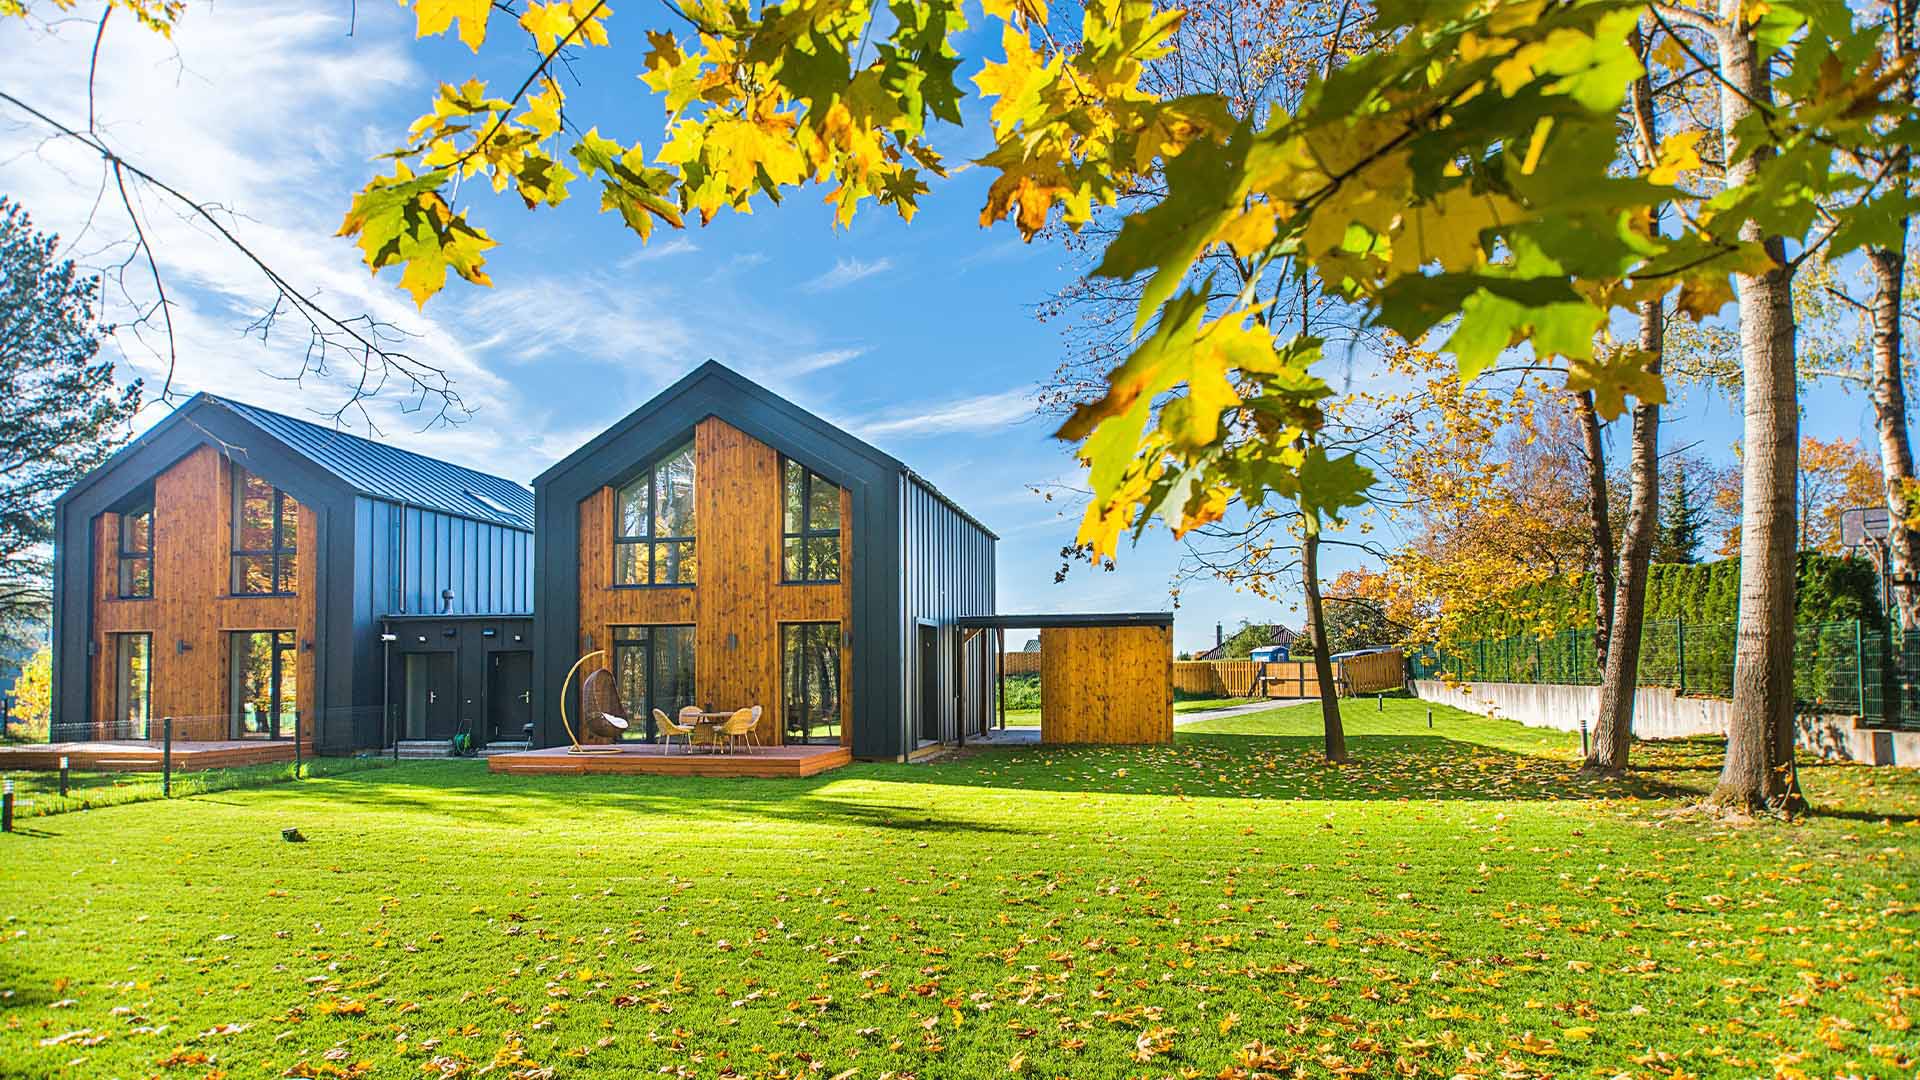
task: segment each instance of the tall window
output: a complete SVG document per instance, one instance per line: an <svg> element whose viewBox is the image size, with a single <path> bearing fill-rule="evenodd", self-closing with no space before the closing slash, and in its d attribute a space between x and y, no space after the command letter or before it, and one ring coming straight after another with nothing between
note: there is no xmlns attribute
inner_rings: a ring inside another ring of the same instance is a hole
<svg viewBox="0 0 1920 1080"><path fill-rule="evenodd" d="M150 737L152 673L152 636L147 633L123 633L113 635L116 693L115 738L145 739Z"/></svg>
<svg viewBox="0 0 1920 1080"><path fill-rule="evenodd" d="M230 633L230 729L235 738L261 737L274 738L292 735L299 706L295 634L291 631L251 631Z"/></svg>
<svg viewBox="0 0 1920 1080"><path fill-rule="evenodd" d="M617 695L630 724L624 737L653 739L656 730L651 711L657 708L671 717L684 707L695 704L694 671L694 627L685 625L621 626L612 628L614 671Z"/></svg>
<svg viewBox="0 0 1920 1080"><path fill-rule="evenodd" d="M270 482L236 465L233 471L232 546L231 592L236 595L278 595L295 593L298 586L296 569L298 502Z"/></svg>
<svg viewBox="0 0 1920 1080"><path fill-rule="evenodd" d="M783 723L786 743L815 742L836 743L840 742L842 717L840 686L840 662L841 628L837 622L783 624L781 628L783 660L782 671Z"/></svg>
<svg viewBox="0 0 1920 1080"><path fill-rule="evenodd" d="M783 459L783 581L790 583L833 582L840 580L840 488L793 461Z"/></svg>
<svg viewBox="0 0 1920 1080"><path fill-rule="evenodd" d="M691 441L659 462L646 474L618 492L615 546L615 585L692 585L696 577L694 491L695 482L694 447Z"/></svg>
<svg viewBox="0 0 1920 1080"><path fill-rule="evenodd" d="M153 506L149 504L121 515L119 522L118 555L118 596L123 599L151 598L153 594L154 515Z"/></svg>

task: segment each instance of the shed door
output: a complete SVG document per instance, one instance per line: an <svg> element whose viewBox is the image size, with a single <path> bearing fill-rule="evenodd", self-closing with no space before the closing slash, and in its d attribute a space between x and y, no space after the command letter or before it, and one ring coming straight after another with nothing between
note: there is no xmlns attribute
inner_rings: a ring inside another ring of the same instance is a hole
<svg viewBox="0 0 1920 1080"><path fill-rule="evenodd" d="M532 660L530 651L515 650L492 653L489 658L487 742L525 738L526 724L532 720L531 689Z"/></svg>

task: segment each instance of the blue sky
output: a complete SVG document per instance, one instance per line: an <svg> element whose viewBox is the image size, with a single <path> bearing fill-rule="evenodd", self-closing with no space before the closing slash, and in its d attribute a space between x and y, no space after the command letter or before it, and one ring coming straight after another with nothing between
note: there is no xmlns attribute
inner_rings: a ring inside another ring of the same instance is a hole
<svg viewBox="0 0 1920 1080"><path fill-rule="evenodd" d="M97 108L104 129L128 157L204 200L232 209L232 227L282 272L344 312L370 311L416 334L411 351L447 368L475 413L464 425L423 429L401 395L385 394L372 405L384 439L524 482L705 358L719 359L904 459L1000 533L998 600L1003 611L1165 610L1179 547L1158 531L1106 573L1079 567L1055 585L1060 549L1072 540L1078 508L1030 489L1077 480L1077 466L1033 407L1033 392L1062 355L1058 328L1037 319L1035 308L1074 274L1059 246L1022 244L1007 224L983 231L977 220L989 176L972 169L936 186L911 225L871 207L848 229L835 230L816 190L685 231L662 230L645 247L580 183L567 207L528 213L516 198L478 193L463 201L501 245L489 258L492 290L455 283L419 315L389 274L369 280L349 242L331 237L352 194L430 100L436 82L478 76L509 90L530 70L531 54L495 43L478 58L452 38L414 42L410 14L393 5L225 3L191 7L171 47L121 20L106 38ZM262 341L243 332L271 293L229 249L149 196L141 204L177 301L178 390L208 389L297 414L335 408L348 394L347 371L290 385L305 338L287 330ZM98 264L124 248L124 216L111 207L86 226L100 192L98 164L9 117L0 117L0 190L20 198L43 228L58 229L80 259ZM660 10L629 2L608 23L618 47L584 52L569 97L570 116L613 137L657 147L662 116L638 81L641 32ZM47 33L7 20L0 27L0 56L34 61L1 65L0 84L64 118L84 119L87 25L67 24ZM1299 621L1299 611L1205 582L1183 587L1175 632L1178 649L1210 645L1215 622ZM1671 408L1664 438L1724 459L1738 435L1738 408L1717 393L1692 390ZM1808 396L1806 430L1822 435L1870 436L1871 407L1864 397L1827 389ZM115 344L124 373L156 385L165 370L155 338L127 332ZM944 132L939 143L956 165L987 145L982 113L969 99L967 130ZM997 36L975 29L962 42L969 78L984 50L998 51ZM499 41L525 39L501 25Z"/></svg>

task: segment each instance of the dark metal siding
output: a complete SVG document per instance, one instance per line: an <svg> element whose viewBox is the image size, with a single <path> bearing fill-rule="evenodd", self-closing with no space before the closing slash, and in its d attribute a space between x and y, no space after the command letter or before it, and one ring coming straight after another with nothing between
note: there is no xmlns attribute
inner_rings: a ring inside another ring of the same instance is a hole
<svg viewBox="0 0 1920 1080"><path fill-rule="evenodd" d="M375 616L402 614L503 615L532 615L533 533L362 496L357 502L356 515L369 557L367 609ZM450 588L455 594L449 611L440 594Z"/></svg>
<svg viewBox="0 0 1920 1080"><path fill-rule="evenodd" d="M991 615L995 610L996 538L981 525L958 510L918 477L903 473L901 551L904 608L902 630L904 664L902 678L907 688L902 729L908 749L920 741L923 676L919 651L911 646L923 620L938 626L938 691L940 741L955 741L965 720L967 730L978 730L991 700L983 693L967 693L963 698L970 715L960 715L961 687L980 688L992 659L991 634L976 634L962 651L962 636L954 621L964 616Z"/></svg>

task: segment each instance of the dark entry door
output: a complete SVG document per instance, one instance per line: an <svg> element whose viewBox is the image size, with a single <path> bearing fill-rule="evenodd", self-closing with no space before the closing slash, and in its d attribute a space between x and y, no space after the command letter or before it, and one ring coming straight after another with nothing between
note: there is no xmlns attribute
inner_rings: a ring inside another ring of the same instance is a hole
<svg viewBox="0 0 1920 1080"><path fill-rule="evenodd" d="M918 670L920 678L920 719L918 737L921 742L940 741L940 668L938 654L938 627L922 625L918 627Z"/></svg>
<svg viewBox="0 0 1920 1080"><path fill-rule="evenodd" d="M455 658L451 652L409 653L404 660L404 739L450 739L455 732L457 699L457 680Z"/></svg>
<svg viewBox="0 0 1920 1080"><path fill-rule="evenodd" d="M494 652L489 659L488 708L488 728L485 734L486 741L517 740L524 736L525 726L532 720L531 689L532 654L527 651Z"/></svg>

